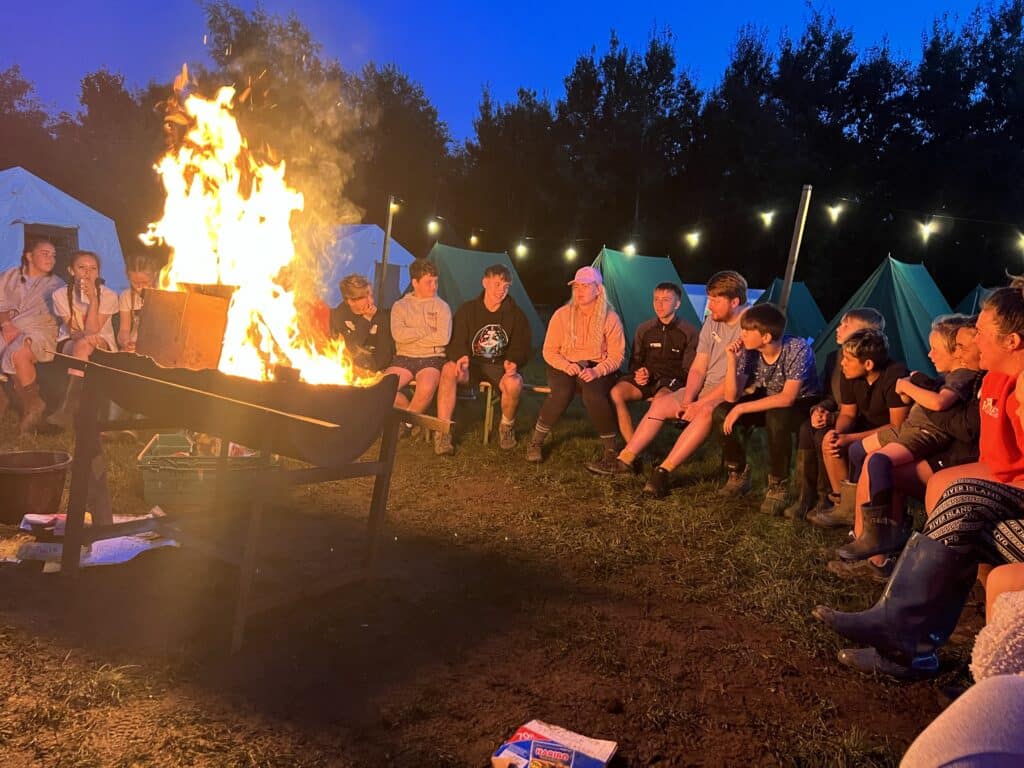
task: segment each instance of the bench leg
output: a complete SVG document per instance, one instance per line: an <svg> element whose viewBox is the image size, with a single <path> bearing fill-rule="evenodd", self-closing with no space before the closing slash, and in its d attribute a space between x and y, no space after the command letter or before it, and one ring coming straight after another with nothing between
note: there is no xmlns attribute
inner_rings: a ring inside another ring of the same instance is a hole
<svg viewBox="0 0 1024 768"><path fill-rule="evenodd" d="M484 394L484 415L483 438L483 445L488 447L493 424L494 388L489 382L485 382L480 385L480 389Z"/></svg>

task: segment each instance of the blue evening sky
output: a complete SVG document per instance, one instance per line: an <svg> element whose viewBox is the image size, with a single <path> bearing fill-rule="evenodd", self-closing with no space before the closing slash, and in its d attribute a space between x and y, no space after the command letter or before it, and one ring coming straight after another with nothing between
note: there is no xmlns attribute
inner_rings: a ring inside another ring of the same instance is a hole
<svg viewBox="0 0 1024 768"><path fill-rule="evenodd" d="M645 0L504 3L392 0L385 2L352 2L348 0L265 0L263 6L272 13L295 12L322 45L324 56L337 58L346 69L357 70L367 62L394 63L421 85L457 141L470 136L482 88L487 83L500 101L512 99L521 85L556 99L563 93L562 81L578 55L596 45L599 55L605 49L612 28L630 49L643 49L653 29L668 27L675 34L678 59L705 90L718 82L739 28L750 22L766 30L771 47L785 31L798 38L812 7L799 0L708 2L649 2ZM84 75L101 67L124 74L130 87L142 86L151 79L169 80L184 62L204 59L204 16L193 0L84 2L80 0L0 0L5 22L0 28L0 70L19 63L25 77L36 85L38 96L51 112L76 110L79 81ZM976 2L905 0L837 0L814 6L835 13L840 25L853 28L857 48L864 51L887 37L894 52L917 62L923 37L937 15L948 11L958 27L976 6ZM251 9L255 3L244 0L236 4Z"/></svg>

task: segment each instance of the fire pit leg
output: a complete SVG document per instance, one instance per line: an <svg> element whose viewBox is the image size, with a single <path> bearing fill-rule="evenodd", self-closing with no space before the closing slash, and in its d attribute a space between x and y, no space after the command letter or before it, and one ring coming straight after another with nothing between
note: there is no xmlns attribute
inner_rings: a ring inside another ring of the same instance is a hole
<svg viewBox="0 0 1024 768"><path fill-rule="evenodd" d="M379 548L379 542L386 516L386 507L397 446L400 418L396 412L385 418L378 461L382 464L381 472L375 479L372 495L367 528L367 548L364 565L367 575L372 576Z"/></svg>
<svg viewBox="0 0 1024 768"><path fill-rule="evenodd" d="M103 471L103 463L98 420L98 394L94 380L85 376L79 410L75 422L75 444L71 474L71 481L62 554L62 574L74 575L79 571L81 545L84 538L84 519L87 505L94 494L90 493L90 486L97 478L105 482L105 473L99 478L95 477L97 466Z"/></svg>
<svg viewBox="0 0 1024 768"><path fill-rule="evenodd" d="M264 494L258 494L254 497L246 497L244 503L251 504L247 518L245 538L239 570L239 592L234 615L230 652L234 654L241 650L255 569L256 553L259 533L262 525L263 503ZM227 451L228 441L226 437L222 437L222 453L219 472L219 490L227 485ZM269 466L271 458L272 444L268 437L260 450L259 462L265 466ZM218 493L219 497L224 498L224 493Z"/></svg>

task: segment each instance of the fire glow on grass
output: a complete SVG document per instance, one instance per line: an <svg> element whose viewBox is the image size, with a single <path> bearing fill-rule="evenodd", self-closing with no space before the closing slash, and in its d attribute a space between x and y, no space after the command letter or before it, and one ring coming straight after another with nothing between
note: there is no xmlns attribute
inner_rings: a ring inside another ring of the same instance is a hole
<svg viewBox="0 0 1024 768"><path fill-rule="evenodd" d="M367 384L371 381L357 379L348 360L343 357L343 343L314 328L311 318L301 316L299 307L304 305L291 284L290 272L296 257L291 226L292 215L303 209L303 196L285 181L285 163L262 161L249 149L232 112L235 89L224 86L211 101L191 94L183 105L192 122L181 146L166 153L155 167L166 193L163 217L140 238L148 244L167 243L172 257L159 278L162 290L183 290L183 283L220 284L236 287L231 299L219 368L224 373L269 381L277 364L299 369L302 380L314 384Z"/></svg>

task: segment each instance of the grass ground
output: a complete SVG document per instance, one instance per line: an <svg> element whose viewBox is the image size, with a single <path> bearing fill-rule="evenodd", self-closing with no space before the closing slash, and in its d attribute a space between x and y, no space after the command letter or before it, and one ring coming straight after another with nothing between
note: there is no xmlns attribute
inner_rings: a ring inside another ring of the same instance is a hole
<svg viewBox="0 0 1024 768"><path fill-rule="evenodd" d="M401 443L392 488L380 579L362 582L356 568L370 483L351 481L300 489L269 518L261 546L261 593L309 592L251 620L242 653L226 654L234 571L188 549L151 552L124 566L89 570L73 585L25 566L0 568L0 750L6 765L480 766L516 725L535 717L621 744L614 765L895 765L911 738L941 710L940 684L963 680L970 631L955 638L946 656L951 669L937 682L907 685L856 676L833 663L837 641L808 617L814 603L864 607L876 597L877 585L840 582L824 571L825 554L842 536L758 514L763 469L749 498L726 504L717 499L719 453L711 447L678 472L672 498L657 502L641 497L642 478L598 479L584 470L597 445L581 412L573 409L556 429L543 465L526 465L522 447L508 453L481 445L479 404L460 404L456 456L438 459L424 442ZM132 443L110 443L107 452L117 510L144 510ZM68 446L65 436L17 439L11 415L0 426L0 446L12 448ZM320 597L313 587L349 572L348 583ZM529 400L519 418L520 434L533 422L540 400ZM973 607L965 619L968 629L979 621Z"/></svg>

